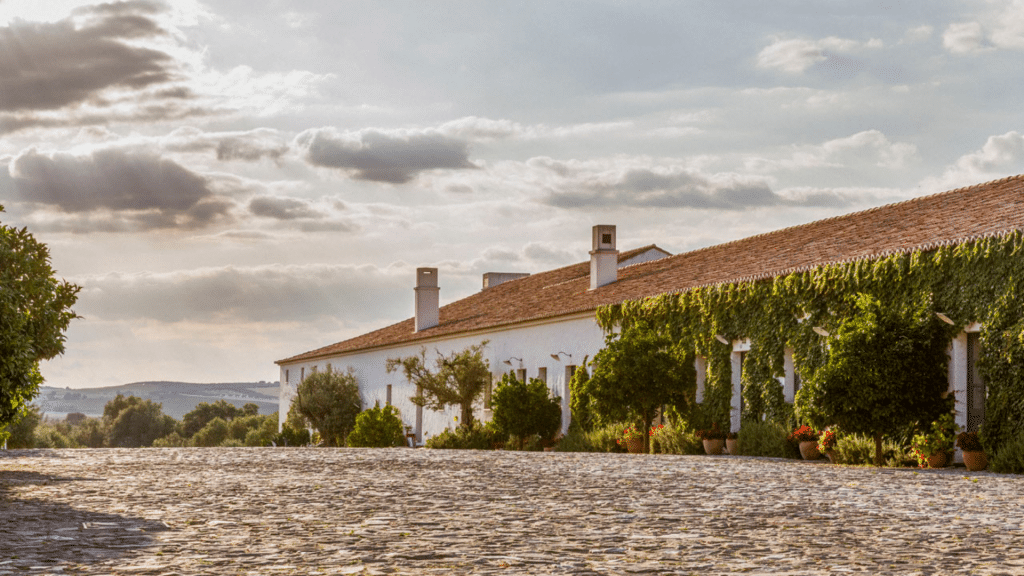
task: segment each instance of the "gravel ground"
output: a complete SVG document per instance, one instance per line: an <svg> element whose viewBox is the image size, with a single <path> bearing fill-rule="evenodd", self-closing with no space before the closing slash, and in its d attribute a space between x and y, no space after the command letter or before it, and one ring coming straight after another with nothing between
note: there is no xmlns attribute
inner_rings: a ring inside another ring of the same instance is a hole
<svg viewBox="0 0 1024 576"><path fill-rule="evenodd" d="M350 449L170 449L0 451L0 574L734 574L1024 574L1024 477L968 472L962 468L922 471L843 467L796 461L732 457Z"/></svg>

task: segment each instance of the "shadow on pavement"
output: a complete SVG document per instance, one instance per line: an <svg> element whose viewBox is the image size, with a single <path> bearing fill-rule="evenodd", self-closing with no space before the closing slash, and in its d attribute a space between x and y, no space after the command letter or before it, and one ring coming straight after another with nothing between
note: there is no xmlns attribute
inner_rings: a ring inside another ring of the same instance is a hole
<svg viewBox="0 0 1024 576"><path fill-rule="evenodd" d="M19 493L25 487L68 483L67 489L71 489L73 483L101 483L102 479L57 477L30 471L12 471L0 470L0 541L4 542L0 550L0 573L15 570L54 568L63 564L77 565L119 558L135 550L152 545L155 540L151 534L168 529L162 522L80 509L66 503L28 497Z"/></svg>

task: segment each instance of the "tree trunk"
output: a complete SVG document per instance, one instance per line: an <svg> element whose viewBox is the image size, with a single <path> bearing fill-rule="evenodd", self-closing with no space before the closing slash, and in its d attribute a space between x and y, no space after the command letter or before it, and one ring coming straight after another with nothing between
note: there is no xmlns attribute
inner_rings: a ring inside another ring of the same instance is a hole
<svg viewBox="0 0 1024 576"><path fill-rule="evenodd" d="M649 432L653 421L653 411L649 410L644 412L644 423L645 425L642 431L644 439L644 453L649 454L651 450L651 441Z"/></svg>
<svg viewBox="0 0 1024 576"><path fill-rule="evenodd" d="M882 434L876 434L874 438L875 442L875 464L878 468L882 466Z"/></svg>
<svg viewBox="0 0 1024 576"><path fill-rule="evenodd" d="M460 425L464 427L468 430L472 430L473 418L472 406L468 404L461 406L461 420Z"/></svg>

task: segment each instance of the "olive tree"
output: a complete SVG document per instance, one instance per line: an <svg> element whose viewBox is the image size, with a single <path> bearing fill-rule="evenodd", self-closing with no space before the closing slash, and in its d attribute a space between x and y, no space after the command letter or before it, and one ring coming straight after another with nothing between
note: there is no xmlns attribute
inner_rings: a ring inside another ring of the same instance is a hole
<svg viewBox="0 0 1024 576"><path fill-rule="evenodd" d="M362 399L354 372L351 368L347 373L327 372L320 372L309 375L298 386L296 396L293 401L293 408L314 428L319 432L324 443L328 446L344 446L347 438L355 424L356 416L362 411Z"/></svg>
<svg viewBox="0 0 1024 576"><path fill-rule="evenodd" d="M0 224L0 430L21 412L22 407L36 395L43 380L38 368L39 361L52 358L64 352L65 332L71 320L77 317L70 308L75 303L80 287L54 277L47 246L37 241L25 228L17 229Z"/></svg>
<svg viewBox="0 0 1024 576"><path fill-rule="evenodd" d="M434 410L442 410L451 405L460 405L461 417L461 426L472 430L474 404L481 396L490 378L489 364L482 356L482 351L488 342L484 340L481 344L470 346L463 350L446 355L436 351L437 356L434 360L434 370L429 369L426 354L426 348L422 348L419 355L402 358L391 358L387 360L386 366L388 373L401 370L409 382L417 387L417 394L409 399L415 404Z"/></svg>
<svg viewBox="0 0 1024 576"><path fill-rule="evenodd" d="M840 325L827 340L828 356L825 364L811 375L797 394L796 401L799 416L819 428L837 424L843 431L868 435L875 440L875 464L882 465L882 436L896 433L917 422L931 422L951 408L948 400L941 398L948 386L946 347L951 334L930 310L929 302L892 302L885 304L870 295L860 294L854 298L853 314Z"/></svg>

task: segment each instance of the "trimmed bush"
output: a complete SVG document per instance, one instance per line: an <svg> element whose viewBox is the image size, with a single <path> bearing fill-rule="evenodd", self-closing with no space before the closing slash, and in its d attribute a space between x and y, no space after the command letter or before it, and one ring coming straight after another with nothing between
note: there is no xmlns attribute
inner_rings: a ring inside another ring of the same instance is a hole
<svg viewBox="0 0 1024 576"><path fill-rule="evenodd" d="M373 408L364 411L357 415L354 427L347 440L347 445L351 447L386 447L407 446L404 434L404 426L397 408L390 405L381 408L378 401Z"/></svg>
<svg viewBox="0 0 1024 576"><path fill-rule="evenodd" d="M749 456L785 458L801 458L798 446L794 443L787 440L790 431L783 424L766 421L754 422L745 422L738 434L738 451L740 455Z"/></svg>
<svg viewBox="0 0 1024 576"><path fill-rule="evenodd" d="M692 430L687 429L685 425L679 424L668 424L660 429L652 440L656 452L668 454L697 455L704 453L702 441L698 438Z"/></svg>
<svg viewBox="0 0 1024 576"><path fill-rule="evenodd" d="M857 434L844 434L839 436L834 452L835 463L849 465L874 465L875 440L865 435ZM884 465L890 467L896 467L917 466L917 460L910 447L891 440L884 440L882 446L882 453Z"/></svg>
<svg viewBox="0 0 1024 576"><path fill-rule="evenodd" d="M482 425L476 420L470 430L460 426L454 431L446 430L426 440L425 447L433 449L466 449L487 450L491 449L507 440L491 425Z"/></svg>
<svg viewBox="0 0 1024 576"><path fill-rule="evenodd" d="M221 445L229 436L229 427L227 422L220 417L216 417L207 423L206 426L194 434L192 438L192 445L199 447L212 447Z"/></svg>

